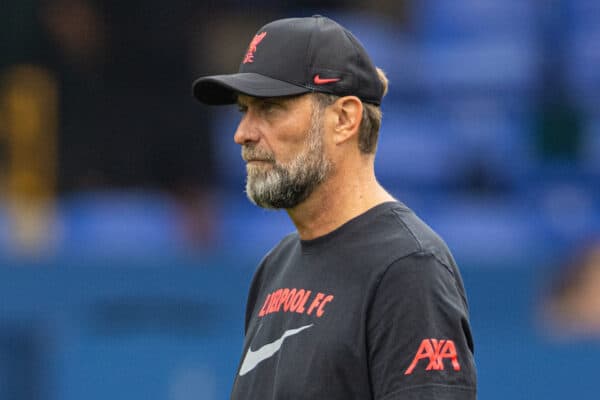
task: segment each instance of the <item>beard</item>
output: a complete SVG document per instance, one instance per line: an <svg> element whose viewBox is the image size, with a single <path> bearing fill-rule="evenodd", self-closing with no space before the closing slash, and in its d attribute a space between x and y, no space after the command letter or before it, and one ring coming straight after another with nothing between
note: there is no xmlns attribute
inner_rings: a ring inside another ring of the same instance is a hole
<svg viewBox="0 0 600 400"><path fill-rule="evenodd" d="M287 209L294 208L308 198L313 192L329 175L332 169L332 163L326 156L324 150L324 138L321 117L321 110L316 106L311 117L311 125L308 132L304 150L288 163L282 164L277 162L274 155L270 152L261 150L254 145L244 145L242 149L242 158L247 159L254 159L265 160L259 165L247 164L247 170L246 193L250 201L256 205L268 209Z"/></svg>

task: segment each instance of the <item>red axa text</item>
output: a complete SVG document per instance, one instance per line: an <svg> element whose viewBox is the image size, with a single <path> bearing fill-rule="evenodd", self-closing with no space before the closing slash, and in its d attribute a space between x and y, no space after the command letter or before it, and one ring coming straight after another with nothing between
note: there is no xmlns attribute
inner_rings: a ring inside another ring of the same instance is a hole
<svg viewBox="0 0 600 400"><path fill-rule="evenodd" d="M262 307L259 313L259 317L263 317L268 314L280 312L292 312L309 315L315 315L320 318L324 315L326 306L335 299L333 295L319 292L314 293L310 290L291 288L282 288L268 294Z"/></svg>
<svg viewBox="0 0 600 400"><path fill-rule="evenodd" d="M411 364L405 372L405 375L410 375L421 360L426 360L429 362L424 370L444 370L444 359L449 359L454 370L458 372L461 368L458 359L455 345L453 341L444 339L440 340L431 338L423 340Z"/></svg>

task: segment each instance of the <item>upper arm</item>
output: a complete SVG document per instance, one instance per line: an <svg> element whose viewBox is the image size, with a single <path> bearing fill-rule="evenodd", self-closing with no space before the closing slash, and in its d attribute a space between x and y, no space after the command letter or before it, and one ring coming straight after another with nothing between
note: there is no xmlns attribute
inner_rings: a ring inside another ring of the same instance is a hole
<svg viewBox="0 0 600 400"><path fill-rule="evenodd" d="M471 335L462 285L458 285L452 270L441 264L434 256L424 253L416 253L396 261L388 267L380 281L369 308L367 323L367 343L370 375L375 400L387 399L403 398L474 399L476 382Z"/></svg>

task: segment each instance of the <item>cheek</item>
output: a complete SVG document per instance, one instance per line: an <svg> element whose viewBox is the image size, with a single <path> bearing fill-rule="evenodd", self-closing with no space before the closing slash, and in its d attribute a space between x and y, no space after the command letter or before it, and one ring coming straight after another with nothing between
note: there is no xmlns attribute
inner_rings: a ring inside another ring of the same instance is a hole
<svg viewBox="0 0 600 400"><path fill-rule="evenodd" d="M290 146L301 146L305 142L309 132L311 125L309 120L299 119L293 119L282 125L278 131L280 140L286 143Z"/></svg>
<svg viewBox="0 0 600 400"><path fill-rule="evenodd" d="M309 129L297 126L288 126L279 131L277 137L269 143L276 155L277 161L282 163L286 163L294 159L298 155L306 151L308 144L307 138Z"/></svg>

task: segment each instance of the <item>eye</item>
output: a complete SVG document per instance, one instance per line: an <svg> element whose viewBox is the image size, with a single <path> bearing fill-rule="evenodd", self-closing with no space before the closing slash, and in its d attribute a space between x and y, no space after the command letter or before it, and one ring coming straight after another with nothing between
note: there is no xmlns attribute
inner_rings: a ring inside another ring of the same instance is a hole
<svg viewBox="0 0 600 400"><path fill-rule="evenodd" d="M279 104L269 101L264 101L260 103L260 110L264 112L271 112L275 110L275 109L279 107Z"/></svg>
<svg viewBox="0 0 600 400"><path fill-rule="evenodd" d="M238 104L238 111L243 114L245 114L247 112L248 108L246 105Z"/></svg>

